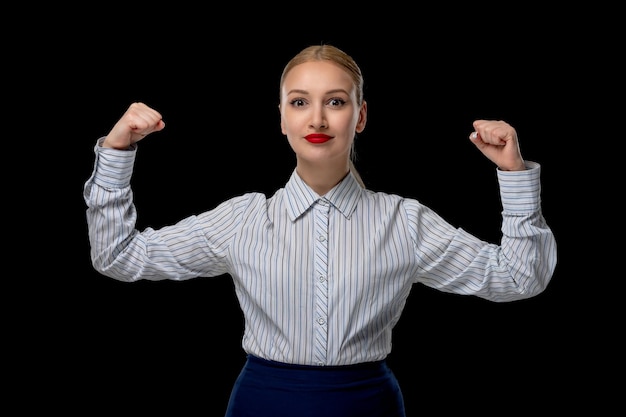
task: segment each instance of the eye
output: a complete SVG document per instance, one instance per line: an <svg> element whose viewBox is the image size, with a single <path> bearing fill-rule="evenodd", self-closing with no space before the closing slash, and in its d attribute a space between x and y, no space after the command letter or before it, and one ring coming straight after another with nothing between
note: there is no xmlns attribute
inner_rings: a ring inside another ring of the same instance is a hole
<svg viewBox="0 0 626 417"><path fill-rule="evenodd" d="M290 104L291 105L295 107L301 107L305 105L306 103L303 99L299 98L295 98L297 99L293 99L289 102Z"/></svg>
<svg viewBox="0 0 626 417"><path fill-rule="evenodd" d="M330 98L332 99L328 100L328 105L331 107L341 107L346 104L346 101L340 98Z"/></svg>

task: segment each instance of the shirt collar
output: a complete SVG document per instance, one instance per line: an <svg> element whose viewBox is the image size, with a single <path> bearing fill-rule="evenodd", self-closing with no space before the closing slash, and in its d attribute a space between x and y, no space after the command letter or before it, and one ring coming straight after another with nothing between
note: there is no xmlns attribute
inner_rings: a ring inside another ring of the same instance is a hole
<svg viewBox="0 0 626 417"><path fill-rule="evenodd" d="M316 202L322 198L326 199L349 220L355 209L363 191L363 189L351 172L338 184L334 187L324 196L320 196L307 185L297 173L295 169L285 187L287 211L291 220L294 221L303 214Z"/></svg>

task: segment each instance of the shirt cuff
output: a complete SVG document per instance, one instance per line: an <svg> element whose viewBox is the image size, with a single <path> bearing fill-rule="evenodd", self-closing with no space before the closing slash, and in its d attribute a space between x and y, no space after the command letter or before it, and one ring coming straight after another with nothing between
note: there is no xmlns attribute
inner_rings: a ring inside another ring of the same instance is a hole
<svg viewBox="0 0 626 417"><path fill-rule="evenodd" d="M497 175L500 187L501 200L504 212L512 214L524 214L539 210L541 201L540 197L541 191L540 174L541 168L540 164L530 161L526 161L526 170L520 171L509 171L497 170Z"/></svg>
<svg viewBox="0 0 626 417"><path fill-rule="evenodd" d="M129 185L133 170L136 155L137 145L133 144L126 150L107 148L101 146L104 136L97 141L94 149L95 155L95 173L92 179L94 183L105 188L122 188Z"/></svg>

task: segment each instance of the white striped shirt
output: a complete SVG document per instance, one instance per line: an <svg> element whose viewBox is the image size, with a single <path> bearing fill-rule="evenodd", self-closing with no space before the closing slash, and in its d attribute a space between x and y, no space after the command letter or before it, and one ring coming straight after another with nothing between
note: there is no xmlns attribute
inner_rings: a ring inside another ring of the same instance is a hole
<svg viewBox="0 0 626 417"><path fill-rule="evenodd" d="M229 199L210 210L157 230L150 228L138 232L130 184L137 148L125 151L102 148L97 143L94 172L85 184L84 190L93 267L102 274L123 281L172 279L179 280L228 274L232 277L245 322L242 346L245 351L262 358L283 362L313 365L343 365L384 359L391 350L392 329L399 319L412 285L418 283L446 292L476 296L497 302L525 299L541 293L549 283L556 264L556 242L541 213L540 202L540 165L527 161L528 170L513 172L497 171L503 209L501 245L485 242L450 224L416 200L361 188L351 174L321 198L294 171L286 185L269 198L262 193L249 193Z"/></svg>

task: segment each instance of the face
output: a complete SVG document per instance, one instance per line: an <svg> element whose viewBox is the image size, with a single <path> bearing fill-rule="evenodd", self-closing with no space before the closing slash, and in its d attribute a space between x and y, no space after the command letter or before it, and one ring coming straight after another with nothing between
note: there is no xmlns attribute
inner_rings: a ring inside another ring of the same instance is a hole
<svg viewBox="0 0 626 417"><path fill-rule="evenodd" d="M363 131L366 119L366 104L358 105L355 87L348 73L338 65L328 61L312 61L295 66L286 76L281 89L281 130L287 137L290 144L296 155L298 164L306 163L312 165L342 164L346 167L349 160L351 147L356 133Z"/></svg>

